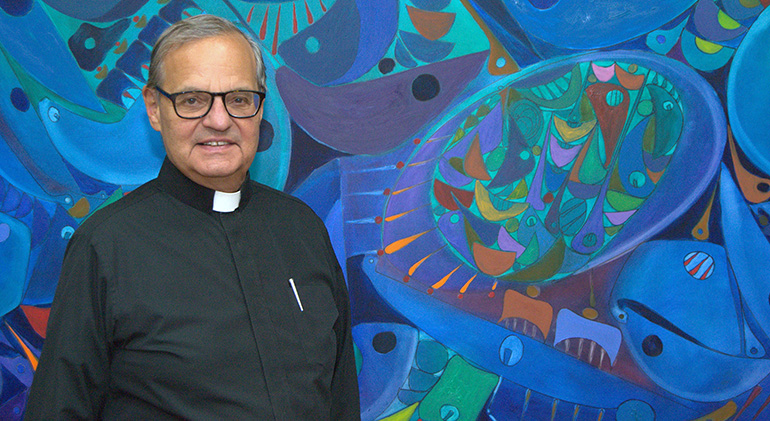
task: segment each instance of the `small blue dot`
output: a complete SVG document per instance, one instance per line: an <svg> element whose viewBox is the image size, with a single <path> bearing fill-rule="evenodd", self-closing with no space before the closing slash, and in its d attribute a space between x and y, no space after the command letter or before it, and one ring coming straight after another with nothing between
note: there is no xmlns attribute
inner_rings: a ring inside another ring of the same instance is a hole
<svg viewBox="0 0 770 421"><path fill-rule="evenodd" d="M19 364L17 367L17 371L20 373L24 373L25 371L25 369L23 365Z"/></svg>

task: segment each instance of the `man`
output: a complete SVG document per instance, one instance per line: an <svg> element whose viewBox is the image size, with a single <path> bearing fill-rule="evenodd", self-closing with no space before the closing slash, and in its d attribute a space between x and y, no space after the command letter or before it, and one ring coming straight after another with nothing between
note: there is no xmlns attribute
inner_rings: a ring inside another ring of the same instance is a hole
<svg viewBox="0 0 770 421"><path fill-rule="evenodd" d="M158 177L87 219L70 239L51 313L47 336L28 402L25 419L101 418L106 419L216 419L333 420L360 419L358 389L346 286L322 221L305 205L292 197L249 180L248 171L257 149L265 87L264 65L258 45L227 21L203 14L176 23L163 33L153 49L148 80L143 95L151 127L161 132L167 156Z"/></svg>

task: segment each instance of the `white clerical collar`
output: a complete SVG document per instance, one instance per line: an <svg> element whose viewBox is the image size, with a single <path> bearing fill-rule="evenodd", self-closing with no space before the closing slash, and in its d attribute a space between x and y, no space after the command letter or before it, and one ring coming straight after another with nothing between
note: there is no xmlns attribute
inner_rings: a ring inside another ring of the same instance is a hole
<svg viewBox="0 0 770 421"><path fill-rule="evenodd" d="M239 205L241 196L241 191L239 191L232 193L217 191L214 192L213 205L212 204L213 211L226 213L231 212L237 209Z"/></svg>

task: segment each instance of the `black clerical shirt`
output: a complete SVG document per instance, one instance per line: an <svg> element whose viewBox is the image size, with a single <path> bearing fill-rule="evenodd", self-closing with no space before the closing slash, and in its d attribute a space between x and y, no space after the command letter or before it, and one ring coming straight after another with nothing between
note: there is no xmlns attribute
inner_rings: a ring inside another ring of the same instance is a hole
<svg viewBox="0 0 770 421"><path fill-rule="evenodd" d="M158 177L87 219L70 239L51 312L47 335L25 413L25 419L101 418L106 419L223 419L334 420L359 419L359 402L347 290L322 221L300 200L249 180L242 185L240 206L234 212L222 213L212 211L213 191L191 182L166 159Z"/></svg>

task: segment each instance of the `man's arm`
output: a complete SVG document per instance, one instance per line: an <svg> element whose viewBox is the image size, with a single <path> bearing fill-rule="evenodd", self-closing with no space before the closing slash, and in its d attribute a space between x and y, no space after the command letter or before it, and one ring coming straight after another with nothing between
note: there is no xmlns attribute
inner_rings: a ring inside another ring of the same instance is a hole
<svg viewBox="0 0 770 421"><path fill-rule="evenodd" d="M331 420L360 420L360 412L359 391L355 358L354 345L352 337L350 304L345 281L342 271L335 257L327 237L327 244L330 251L330 263L334 269L335 289L334 293L339 315L334 328L337 338L337 358L332 380L332 405Z"/></svg>
<svg viewBox="0 0 770 421"><path fill-rule="evenodd" d="M50 419L98 419L108 386L109 350L106 323L107 293L105 285L99 274L97 256L89 240L76 233L70 241L66 251L60 279L51 310L46 337L38 367L34 376L25 413L25 420Z"/></svg>

